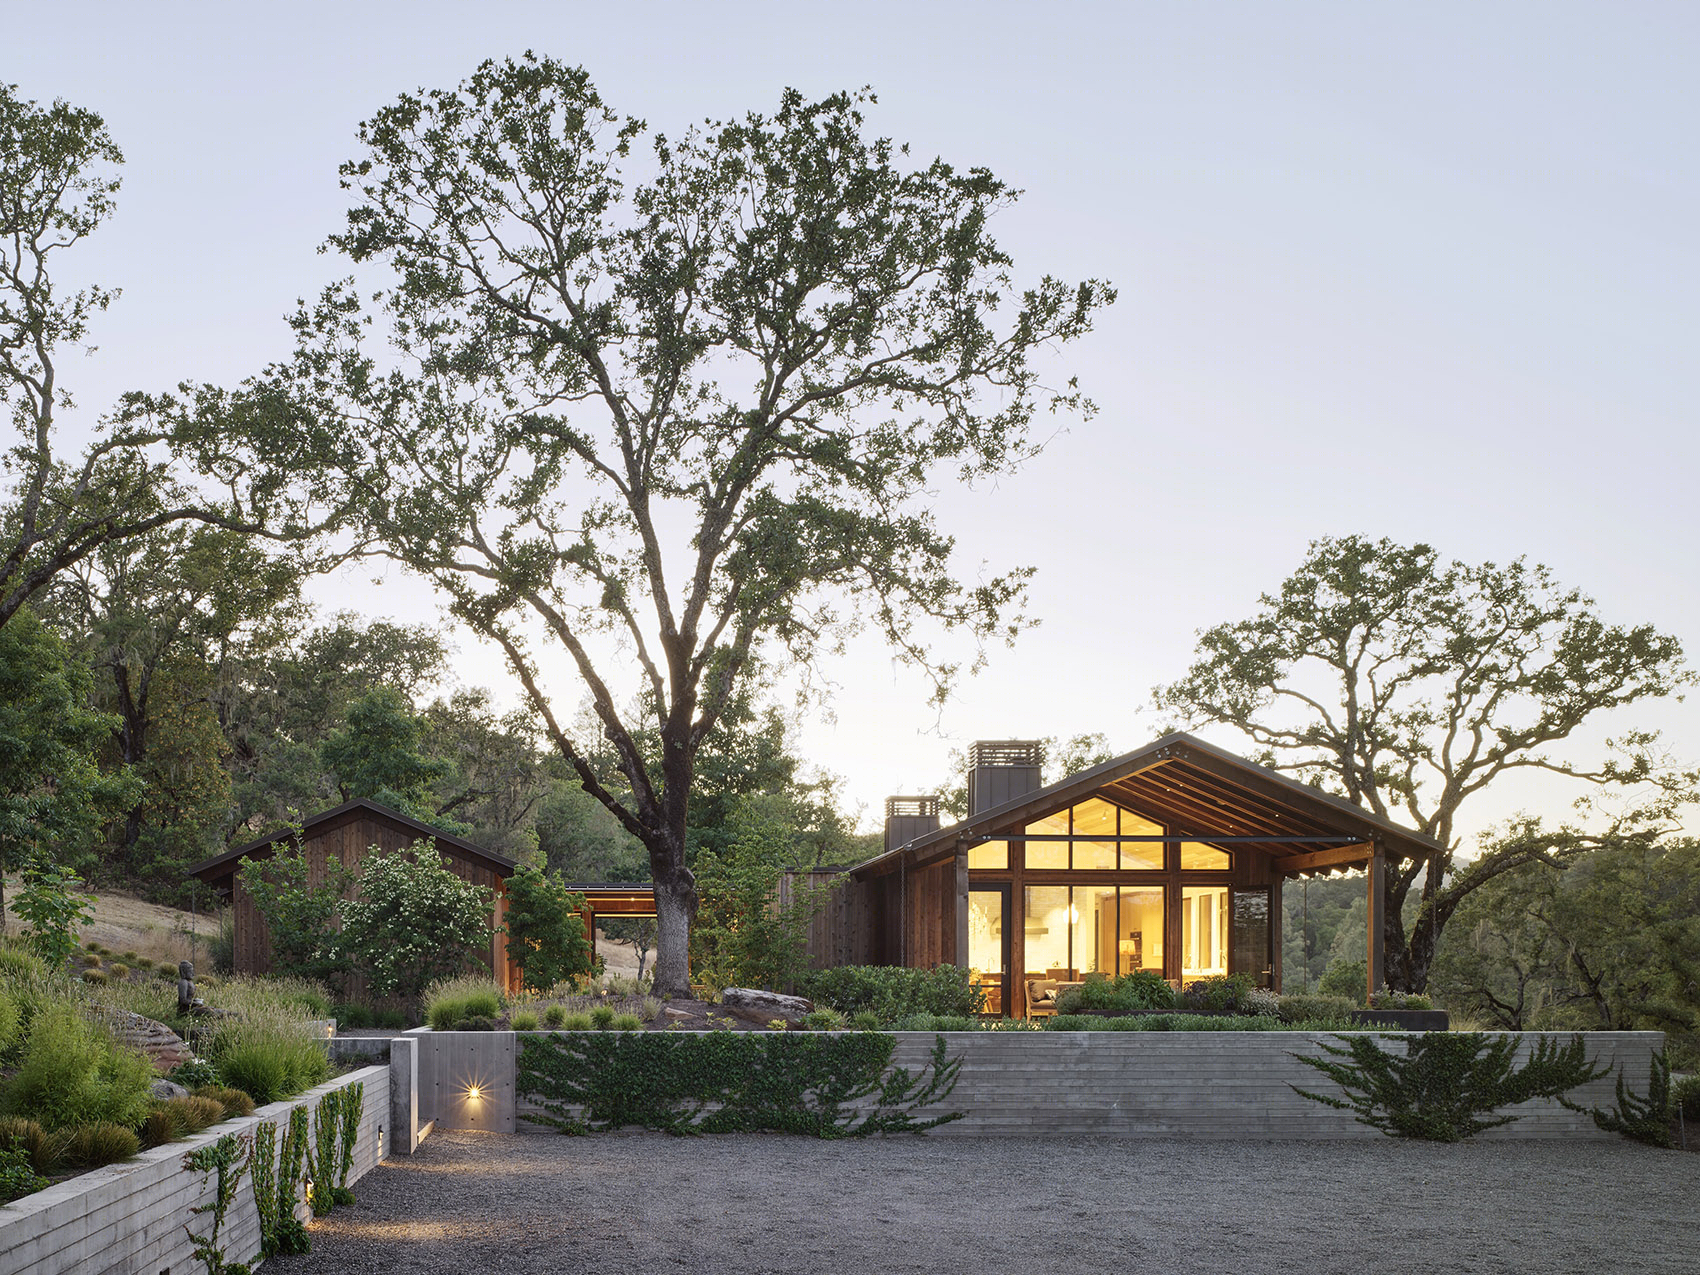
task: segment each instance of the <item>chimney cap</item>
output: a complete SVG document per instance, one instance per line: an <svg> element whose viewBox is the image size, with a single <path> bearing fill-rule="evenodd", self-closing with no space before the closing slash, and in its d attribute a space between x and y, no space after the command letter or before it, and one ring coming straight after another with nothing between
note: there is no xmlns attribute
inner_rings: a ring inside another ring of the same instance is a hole
<svg viewBox="0 0 1700 1275"><path fill-rule="evenodd" d="M937 817L940 812L940 799L936 794L922 796L892 796L887 798L885 804L885 814L887 819L899 817Z"/></svg>
<svg viewBox="0 0 1700 1275"><path fill-rule="evenodd" d="M968 760L970 767L994 766L1021 766L1042 767L1044 760L1044 744L1042 740L1002 740L998 741L977 741L970 746Z"/></svg>

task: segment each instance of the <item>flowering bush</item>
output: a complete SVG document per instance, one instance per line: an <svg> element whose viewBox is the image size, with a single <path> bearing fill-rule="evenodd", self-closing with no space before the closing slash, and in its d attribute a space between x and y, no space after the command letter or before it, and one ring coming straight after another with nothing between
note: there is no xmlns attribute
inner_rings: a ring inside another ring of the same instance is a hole
<svg viewBox="0 0 1700 1275"><path fill-rule="evenodd" d="M364 860L358 899L343 903L342 948L366 974L374 994L416 998L432 982L471 970L491 941L491 890L465 881L443 866L432 841L418 841L407 851L387 854L371 853Z"/></svg>

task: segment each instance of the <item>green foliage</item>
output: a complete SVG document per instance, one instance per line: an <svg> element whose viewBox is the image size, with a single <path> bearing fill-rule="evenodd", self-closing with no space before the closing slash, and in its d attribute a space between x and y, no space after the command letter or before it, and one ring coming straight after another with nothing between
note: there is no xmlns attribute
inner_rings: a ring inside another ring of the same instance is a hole
<svg viewBox="0 0 1700 1275"><path fill-rule="evenodd" d="M1195 662L1180 681L1157 690L1159 704L1190 723L1230 725L1254 742L1272 765L1415 829L1441 848L1388 865L1381 904L1388 984L1405 991L1423 991L1442 936L1461 902L1500 874L1532 862L1560 863L1595 845L1619 839L1656 840L1694 791L1696 776L1671 769L1655 736L1634 729L1618 735L1607 756L1566 757L1560 749L1571 738L1597 737L1599 716L1622 706L1677 694L1692 681L1678 641L1645 625L1609 625L1581 592L1561 586L1539 565L1444 562L1432 547L1350 536L1314 541L1299 568L1247 619L1218 625L1201 633ZM1529 767L1567 777L1578 794L1628 797L1631 803L1582 804L1588 823L1550 829L1528 819L1460 861L1456 830L1462 806L1504 774ZM1408 920L1404 905L1414 895L1421 903Z"/></svg>
<svg viewBox="0 0 1700 1275"><path fill-rule="evenodd" d="M66 1164L83 1169L91 1169L133 1158L140 1149L140 1141L134 1129L128 1125L104 1120L96 1120L70 1128L64 1146L63 1159Z"/></svg>
<svg viewBox="0 0 1700 1275"><path fill-rule="evenodd" d="M591 1022L595 1029L601 1031L609 1030L612 1026L617 1013L611 1005L597 1005L590 1012Z"/></svg>
<svg viewBox="0 0 1700 1275"><path fill-rule="evenodd" d="M0 988L0 1059L4 1058L20 1038L22 1023L20 1012L14 998L4 990Z"/></svg>
<svg viewBox="0 0 1700 1275"><path fill-rule="evenodd" d="M694 977L714 989L740 986L780 990L794 985L807 969L808 926L826 903L827 887L796 887L788 900L780 900L781 881L792 862L793 848L784 827L747 820L740 822L734 842L723 853L700 852L694 866L699 907L691 938L691 963Z"/></svg>
<svg viewBox="0 0 1700 1275"><path fill-rule="evenodd" d="M428 757L420 751L421 724L403 693L390 686L378 686L351 701L345 712L346 727L329 735L320 746L321 762L335 775L343 800L365 797L458 836L470 831L468 826L438 815L436 792L454 781L454 766L444 759Z"/></svg>
<svg viewBox="0 0 1700 1275"><path fill-rule="evenodd" d="M1177 1008L1176 993L1170 984L1157 971L1139 970L1110 979L1102 977L1090 977L1078 987L1064 989L1057 999L1057 1016L1071 1015L1086 1011L1124 1013L1136 1010L1167 1010Z"/></svg>
<svg viewBox="0 0 1700 1275"><path fill-rule="evenodd" d="M432 841L420 841L403 853L369 853L363 861L359 887L360 897L343 905L342 947L367 975L374 993L415 999L431 982L473 969L491 942L491 891L466 881L444 867Z"/></svg>
<svg viewBox="0 0 1700 1275"><path fill-rule="evenodd" d="M0 1092L0 1114L26 1114L53 1130L104 1121L130 1127L139 1124L148 1110L152 1068L144 1055L121 1048L104 1029L85 1020L74 1003L60 1000L45 1007L32 1019L20 1067Z"/></svg>
<svg viewBox="0 0 1700 1275"><path fill-rule="evenodd" d="M885 1033L713 1033L698 1035L659 1033L576 1033L527 1037L521 1048L518 1077L519 1094L538 1102L543 1112L522 1117L572 1134L634 1126L681 1134L764 1131L795 1133L825 1138L858 1137L875 1133L920 1132L960 1117L961 1113L917 1119L918 1110L943 1101L953 1090L962 1061L947 1059L944 1038L938 1037L928 1066L917 1076L889 1065L896 1038ZM857 1111L854 1104L877 1097L873 1110Z"/></svg>
<svg viewBox="0 0 1700 1275"><path fill-rule="evenodd" d="M282 1206L277 1179L278 1150L277 1139L278 1127L276 1121L262 1121L254 1129L251 1158L253 1189L261 1233L261 1256L268 1257L279 1251L276 1245Z"/></svg>
<svg viewBox="0 0 1700 1275"><path fill-rule="evenodd" d="M1235 1015L1143 1012L1120 1017L1059 1013L1039 1021L1040 1030L1059 1031L1257 1032L1316 1029L1314 1024L1284 1024L1278 1018L1262 1015L1239 1014ZM1328 1023L1328 1027L1346 1026L1346 1023Z"/></svg>
<svg viewBox="0 0 1700 1275"><path fill-rule="evenodd" d="M862 1031L878 1031L881 1027L880 1017L876 1011L869 1009L862 1009L850 1015L849 1020L849 1025L853 1030Z"/></svg>
<svg viewBox="0 0 1700 1275"><path fill-rule="evenodd" d="M871 1011L883 1025L917 1012L957 1017L978 1014L983 1008L983 993L971 980L970 972L959 967L942 965L930 970L880 966L848 966L806 972L797 982L798 993L821 1005L851 1016Z"/></svg>
<svg viewBox="0 0 1700 1275"><path fill-rule="evenodd" d="M1517 1118L1492 1115L1500 1109L1535 1098L1556 1098L1609 1072L1587 1060L1584 1038L1575 1035L1566 1047L1549 1038L1540 1040L1521 1069L1512 1064L1520 1042L1516 1036L1492 1037L1482 1033L1435 1033L1406 1035L1404 1055L1385 1050L1373 1034L1337 1038L1343 1045L1322 1044L1326 1059L1293 1055L1336 1082L1346 1097L1324 1095L1294 1087L1299 1094L1332 1107L1356 1111L1358 1121L1395 1136L1455 1143Z"/></svg>
<svg viewBox="0 0 1700 1275"><path fill-rule="evenodd" d="M507 879L506 926L509 958L520 968L524 987L540 992L587 975L591 969L591 946L584 922L585 896L569 891L558 875L550 875L531 867L521 867Z"/></svg>
<svg viewBox="0 0 1700 1275"><path fill-rule="evenodd" d="M359 1136L364 1100L364 1082L356 1082L341 1089L341 1138L335 1173L333 1194L336 1204L353 1204L353 1196L347 1185L352 1168L355 1146Z"/></svg>
<svg viewBox="0 0 1700 1275"><path fill-rule="evenodd" d="M511 1030L518 1032L528 1032L537 1030L539 1025L539 1018L536 1013L529 1011L520 1011L512 1014L510 1020Z"/></svg>
<svg viewBox="0 0 1700 1275"><path fill-rule="evenodd" d="M0 1117L0 1152L20 1152L37 1173L47 1175L58 1171L61 1166L65 1145L65 1136L61 1134L49 1134L36 1120L18 1116Z"/></svg>
<svg viewBox="0 0 1700 1275"><path fill-rule="evenodd" d="M300 1033L287 1031L283 1033L232 1037L219 1047L217 1064L220 1076L231 1086L249 1094L258 1106L276 1102L320 1083L329 1076L329 1065L322 1043Z"/></svg>
<svg viewBox="0 0 1700 1275"><path fill-rule="evenodd" d="M614 1015L609 1024L611 1030L623 1032L640 1031L644 1029L644 1021L639 1015L629 1012L619 1012Z"/></svg>
<svg viewBox="0 0 1700 1275"><path fill-rule="evenodd" d="M559 1026L561 1030L577 1032L589 1031L595 1029L596 1025L591 1014L587 1012L580 1011L565 1013Z"/></svg>
<svg viewBox="0 0 1700 1275"><path fill-rule="evenodd" d="M1196 1011L1203 1010L1245 1012L1248 1008L1248 997L1254 986L1251 976L1246 974L1210 976L1185 984L1175 999L1176 1007L1183 1011Z"/></svg>
<svg viewBox="0 0 1700 1275"><path fill-rule="evenodd" d="M805 1017L804 1022L811 1031L832 1031L843 1030L846 1025L846 1016L839 1011L829 1008L816 1009Z"/></svg>
<svg viewBox="0 0 1700 1275"><path fill-rule="evenodd" d="M175 1067L169 1074L169 1079L191 1090L219 1084L221 1080L216 1065L204 1058L194 1058Z"/></svg>
<svg viewBox="0 0 1700 1275"><path fill-rule="evenodd" d="M1318 985L1319 995L1351 999L1355 1006L1362 1007L1367 999L1368 969L1366 960L1336 962L1331 964Z"/></svg>
<svg viewBox="0 0 1700 1275"><path fill-rule="evenodd" d="M91 676L35 614L25 608L0 625L0 870L16 871L28 862L68 864L91 850L99 823L119 806L130 791L129 781L121 775L102 775L96 755L107 739L114 719L88 709ZM0 114L6 103L5 89L0 88Z"/></svg>
<svg viewBox="0 0 1700 1275"><path fill-rule="evenodd" d="M157 1102L148 1113L141 1125L140 1135L143 1146L156 1146L195 1134L227 1117L224 1104L213 1098L205 1096L190 1096Z"/></svg>
<svg viewBox="0 0 1700 1275"><path fill-rule="evenodd" d="M340 1161L339 1121L342 1115L342 1091L334 1090L320 1097L313 1119L313 1154L307 1166L307 1177L314 1185L310 1202L315 1217L327 1214L335 1207L336 1172Z"/></svg>
<svg viewBox="0 0 1700 1275"><path fill-rule="evenodd" d="M269 1251L263 1246L263 1256L298 1254L310 1251L310 1238L295 1211L301 1199L301 1186L309 1136L309 1116L305 1106L296 1106L291 1111L278 1154L274 1211L274 1230Z"/></svg>
<svg viewBox="0 0 1700 1275"><path fill-rule="evenodd" d="M21 1148L0 1147L0 1205L8 1204L14 1200L43 1189L49 1184L47 1179L36 1173L31 1166L29 1153Z"/></svg>
<svg viewBox="0 0 1700 1275"><path fill-rule="evenodd" d="M327 857L323 882L314 883L297 827L289 843L274 843L270 856L243 858L237 869L242 890L250 896L265 925L271 944L273 970L279 974L313 980L339 980L346 970L338 950L339 913L355 877L335 856Z"/></svg>
<svg viewBox="0 0 1700 1275"><path fill-rule="evenodd" d="M227 1263L219 1238L230 1206L251 1161L254 1146L249 1139L235 1134L226 1134L215 1142L185 1155L182 1162L184 1169L204 1175L216 1174L216 1183L213 1200L190 1209L193 1215L212 1214L211 1226L205 1234L197 1235L190 1225L184 1228L191 1240L196 1257L204 1264L208 1275L237 1275L237 1271L246 1272L247 1266Z"/></svg>
<svg viewBox="0 0 1700 1275"><path fill-rule="evenodd" d="M1670 1095L1672 1110L1681 1114L1685 1120L1700 1120L1700 1075L1689 1075L1675 1081L1671 1086Z"/></svg>
<svg viewBox="0 0 1700 1275"><path fill-rule="evenodd" d="M475 1017L495 1019L502 1013L504 994L502 988L487 976L473 975L440 980L427 989L424 999L426 1022L435 1030L449 1030L464 1019Z"/></svg>
<svg viewBox="0 0 1700 1275"><path fill-rule="evenodd" d="M567 1012L564 1006L558 1005L550 1005L543 1012L543 1023L550 1028L559 1028L563 1026L565 1021Z"/></svg>
<svg viewBox="0 0 1700 1275"><path fill-rule="evenodd" d="M13 909L28 925L26 937L32 949L52 968L60 968L80 951L77 928L87 923L94 916L92 899L76 892L82 881L76 872L61 865L34 860L24 868L24 885L13 902ZM128 970L116 962L109 971L112 977L122 977Z"/></svg>
<svg viewBox="0 0 1700 1275"><path fill-rule="evenodd" d="M331 1015L337 1022L339 1029L356 1030L372 1028L374 1022L373 1011L368 1006L353 1004L333 1005Z"/></svg>
<svg viewBox="0 0 1700 1275"><path fill-rule="evenodd" d="M1433 1009L1433 1002L1429 997L1415 993L1393 990L1384 986L1368 998L1368 1008L1375 1010L1416 1011L1424 1011Z"/></svg>
<svg viewBox="0 0 1700 1275"><path fill-rule="evenodd" d="M1588 1109L1596 1125L1604 1131L1618 1133L1627 1138L1661 1148L1672 1148L1676 1145L1671 1131L1676 1109L1672 1103L1670 1068L1666 1051L1660 1050L1652 1055L1649 1088L1645 1098L1628 1089L1623 1071L1619 1072L1616 1082L1616 1104L1610 1111L1595 1107ZM1572 1110L1584 1110L1575 1104L1564 1102Z"/></svg>
<svg viewBox="0 0 1700 1275"><path fill-rule="evenodd" d="M212 1100L220 1104L224 1112L226 1118L244 1117L252 1114L256 1105L251 1095L242 1090L215 1084L207 1084L194 1089L195 1096Z"/></svg>
<svg viewBox="0 0 1700 1275"><path fill-rule="evenodd" d="M300 980L237 978L219 988L218 1007L232 1011L232 1017L215 1020L200 1030L201 1048L224 1084L243 1090L261 1104L277 1101L321 1082L329 1075L329 1063L323 1039L308 1022L325 1016L329 1003L322 989Z"/></svg>

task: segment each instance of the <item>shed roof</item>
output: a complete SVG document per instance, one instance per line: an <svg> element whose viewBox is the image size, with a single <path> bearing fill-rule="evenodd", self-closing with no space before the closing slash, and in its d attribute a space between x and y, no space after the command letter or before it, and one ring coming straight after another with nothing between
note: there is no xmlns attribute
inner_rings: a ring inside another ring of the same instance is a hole
<svg viewBox="0 0 1700 1275"><path fill-rule="evenodd" d="M1378 844L1393 858L1424 857L1442 849L1438 842L1342 799L1186 734L1177 731L1142 748L915 839L852 868L855 875L876 875L895 867L904 854L913 865L952 855L960 842L993 839L993 834L1091 796L1098 796L1163 823L1170 835L1205 838L1260 850L1278 859L1283 872L1296 873L1350 865L1369 856L1364 847Z"/></svg>
<svg viewBox="0 0 1700 1275"><path fill-rule="evenodd" d="M301 824L300 833L303 840L364 815L374 817L416 837L433 839L439 847L486 864L503 877L510 875L517 866L514 861L388 807L364 798L357 798L311 816ZM291 839L293 829L285 827L234 849L224 852L189 868L188 874L210 884L234 872L237 863L248 855L269 851L274 844Z"/></svg>

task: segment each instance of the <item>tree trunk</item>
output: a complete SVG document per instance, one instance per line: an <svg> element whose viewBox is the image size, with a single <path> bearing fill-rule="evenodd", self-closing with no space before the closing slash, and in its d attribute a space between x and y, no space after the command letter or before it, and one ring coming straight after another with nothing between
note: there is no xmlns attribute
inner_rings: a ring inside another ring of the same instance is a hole
<svg viewBox="0 0 1700 1275"><path fill-rule="evenodd" d="M658 876L653 884L657 915L657 936L653 986L654 996L665 999L690 997L689 935L696 915L698 899L691 874L681 865L675 874L665 880Z"/></svg>

